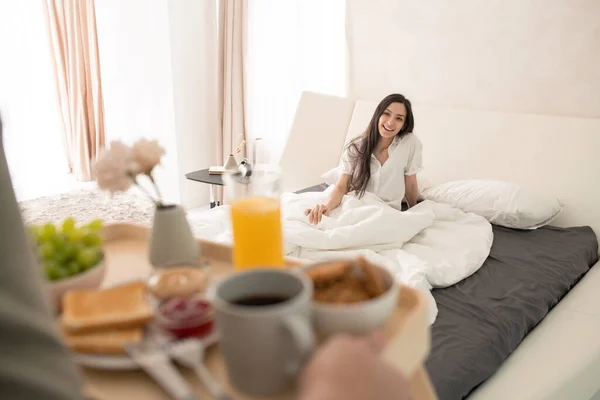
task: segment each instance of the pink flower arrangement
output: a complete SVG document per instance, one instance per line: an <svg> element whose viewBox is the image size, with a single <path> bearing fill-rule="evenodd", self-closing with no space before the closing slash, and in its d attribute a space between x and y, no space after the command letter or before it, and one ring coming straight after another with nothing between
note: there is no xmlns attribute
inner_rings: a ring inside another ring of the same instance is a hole
<svg viewBox="0 0 600 400"><path fill-rule="evenodd" d="M156 140L140 139L131 146L128 146L120 141L112 141L108 149L100 154L94 164L94 170L96 181L101 189L109 191L112 194L128 190L132 185L136 185L159 207L163 206L160 192L153 175L154 168L160 164L162 156L166 153ZM138 176L145 176L149 179L153 186L156 196L151 195L139 182Z"/></svg>

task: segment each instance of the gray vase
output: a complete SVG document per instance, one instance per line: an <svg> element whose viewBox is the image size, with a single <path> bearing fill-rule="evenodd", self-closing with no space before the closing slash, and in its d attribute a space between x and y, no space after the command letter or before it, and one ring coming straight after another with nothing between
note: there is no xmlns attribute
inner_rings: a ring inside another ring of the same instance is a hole
<svg viewBox="0 0 600 400"><path fill-rule="evenodd" d="M188 265L190 266L198 264L199 253L198 244L193 235L184 209L178 205L169 205L167 206L157 207L155 211L154 222L150 235L149 244L149 255L150 263L155 267L164 267L176 265Z"/></svg>
<svg viewBox="0 0 600 400"><path fill-rule="evenodd" d="M238 164L236 159L234 155L232 154L230 154L227 158L225 163L224 164L224 169L227 171L234 171L238 169Z"/></svg>

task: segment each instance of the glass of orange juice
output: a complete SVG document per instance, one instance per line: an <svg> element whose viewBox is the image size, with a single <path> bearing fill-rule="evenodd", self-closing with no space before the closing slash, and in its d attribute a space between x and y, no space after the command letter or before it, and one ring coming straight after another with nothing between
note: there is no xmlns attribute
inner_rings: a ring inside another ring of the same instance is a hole
<svg viewBox="0 0 600 400"><path fill-rule="evenodd" d="M233 173L228 173L225 177L226 194L230 203L233 234L233 260L236 270L243 270L255 268L284 268L284 256L280 198L281 192L281 174L278 167L270 165L256 165L250 170L237 171Z"/></svg>

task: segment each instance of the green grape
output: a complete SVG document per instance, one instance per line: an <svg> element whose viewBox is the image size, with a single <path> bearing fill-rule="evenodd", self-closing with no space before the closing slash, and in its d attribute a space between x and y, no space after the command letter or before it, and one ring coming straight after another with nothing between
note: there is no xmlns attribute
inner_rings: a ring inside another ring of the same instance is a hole
<svg viewBox="0 0 600 400"><path fill-rule="evenodd" d="M76 229L76 222L74 218L72 217L67 217L63 222L62 227L62 231L67 234L68 234Z"/></svg>
<svg viewBox="0 0 600 400"><path fill-rule="evenodd" d="M97 232L96 233L101 231L103 227L103 221L100 219L96 219L88 223L87 227L93 232Z"/></svg>
<svg viewBox="0 0 600 400"><path fill-rule="evenodd" d="M47 242L53 240L57 233L57 230L55 226L51 223L47 223L41 227L41 231L38 235L38 240L41 242Z"/></svg>
<svg viewBox="0 0 600 400"><path fill-rule="evenodd" d="M77 261L85 270L97 264L101 257L101 252L99 248L95 247L87 247L81 249L77 257Z"/></svg>
<svg viewBox="0 0 600 400"><path fill-rule="evenodd" d="M63 277L63 273L59 267L55 262L51 261L46 261L44 264L44 271L47 279L52 280L57 280L62 278Z"/></svg>
<svg viewBox="0 0 600 400"><path fill-rule="evenodd" d="M38 257L41 260L50 260L54 258L55 253L53 245L49 242L45 242L40 244L37 249Z"/></svg>
<svg viewBox="0 0 600 400"><path fill-rule="evenodd" d="M69 275L74 275L82 271L83 269L74 259L73 261L69 261L67 265L66 264L66 269L69 273Z"/></svg>
<svg viewBox="0 0 600 400"><path fill-rule="evenodd" d="M65 249L67 241L65 235L61 233L58 233L54 235L55 236L51 239L54 247L57 252L61 252Z"/></svg>
<svg viewBox="0 0 600 400"><path fill-rule="evenodd" d="M46 266L45 269L45 274L47 279L51 281L57 280L60 279L60 273L57 268L53 267L50 267Z"/></svg>
<svg viewBox="0 0 600 400"><path fill-rule="evenodd" d="M84 245L89 246L99 246L103 243L103 239L102 238L99 234L91 232L85 233L82 239Z"/></svg>
<svg viewBox="0 0 600 400"><path fill-rule="evenodd" d="M100 263L103 259L104 255L103 256L103 251L101 246L98 246L94 247L94 249L95 254L96 254L94 262L91 266L95 266Z"/></svg>
<svg viewBox="0 0 600 400"><path fill-rule="evenodd" d="M52 260L58 264L59 266L63 266L67 264L69 260L68 256L64 250L58 251L55 250Z"/></svg>
<svg viewBox="0 0 600 400"><path fill-rule="evenodd" d="M66 261L76 260L77 256L78 255L81 248L81 245L78 243L67 243L65 247L64 252L66 259Z"/></svg>
<svg viewBox="0 0 600 400"><path fill-rule="evenodd" d="M83 238L85 234L85 232L80 228L75 228L71 231L67 232L65 232L65 234L67 238L70 243L79 243Z"/></svg>

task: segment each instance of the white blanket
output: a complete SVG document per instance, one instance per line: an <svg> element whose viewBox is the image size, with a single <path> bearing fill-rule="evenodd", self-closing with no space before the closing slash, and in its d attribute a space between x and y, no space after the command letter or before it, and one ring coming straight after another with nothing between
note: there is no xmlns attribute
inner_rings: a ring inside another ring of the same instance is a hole
<svg viewBox="0 0 600 400"><path fill-rule="evenodd" d="M382 265L389 269L400 282L425 291L430 297L430 322L433 323L437 314L437 308L429 289L436 287L445 287L455 284L479 269L489 253L493 239L491 225L483 218L472 213L465 213L448 205L424 201L404 213L392 208L369 192L362 199L349 195L344 197L342 204L318 225L309 224L304 210L325 201L328 192L296 194L289 193L282 195L282 207L286 254L304 260L317 260L362 255L372 262ZM231 233L228 207L218 207L191 221L195 235L221 242L231 243Z"/></svg>

